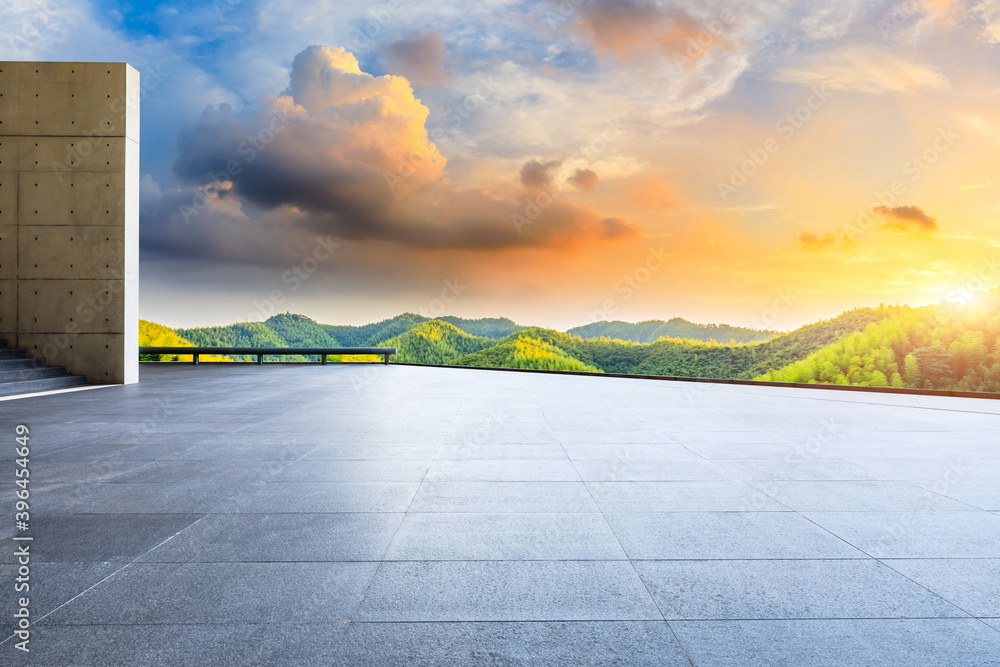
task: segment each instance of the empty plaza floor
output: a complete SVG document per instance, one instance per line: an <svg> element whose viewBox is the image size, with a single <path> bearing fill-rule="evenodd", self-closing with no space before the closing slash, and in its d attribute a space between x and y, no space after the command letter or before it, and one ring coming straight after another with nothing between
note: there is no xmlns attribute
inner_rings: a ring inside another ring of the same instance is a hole
<svg viewBox="0 0 1000 667"><path fill-rule="evenodd" d="M0 561L1 664L86 665L1000 665L1000 402L974 399L383 365L145 365L138 384L0 402L2 545ZM30 654L15 649L19 541L15 541L15 428L20 423L30 428Z"/></svg>

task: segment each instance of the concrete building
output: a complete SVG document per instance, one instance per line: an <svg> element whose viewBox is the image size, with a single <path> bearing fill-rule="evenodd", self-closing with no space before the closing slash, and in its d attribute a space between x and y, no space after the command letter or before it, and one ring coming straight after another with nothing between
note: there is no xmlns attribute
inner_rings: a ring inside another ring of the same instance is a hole
<svg viewBox="0 0 1000 667"><path fill-rule="evenodd" d="M10 347L26 349L28 357L42 357L93 383L130 383L138 381L139 72L124 63L50 63L0 62L0 339L6 339Z"/></svg>

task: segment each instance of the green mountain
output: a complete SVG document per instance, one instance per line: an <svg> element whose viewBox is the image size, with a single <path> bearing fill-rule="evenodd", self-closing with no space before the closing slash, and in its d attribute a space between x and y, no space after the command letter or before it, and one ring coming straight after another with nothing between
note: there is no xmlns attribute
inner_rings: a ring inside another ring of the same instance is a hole
<svg viewBox="0 0 1000 667"><path fill-rule="evenodd" d="M566 334L544 329L528 329L509 336L501 342L479 352L469 354L454 361L454 365L465 366L517 368L574 371L601 372L599 368L585 363L553 343L555 340L571 338Z"/></svg>
<svg viewBox="0 0 1000 667"><path fill-rule="evenodd" d="M264 322L253 322L239 323L227 326L186 329L176 329L178 334L195 346L254 347L336 347L340 344L329 335L324 326L305 316L286 314L273 316ZM283 355L268 358L272 361L301 361L316 358L299 355ZM250 360L250 356L233 356L235 360Z"/></svg>
<svg viewBox="0 0 1000 667"><path fill-rule="evenodd" d="M470 335L494 339L501 339L511 334L529 328L517 324L506 318L485 318L473 320L450 316L444 316L437 319L451 324Z"/></svg>
<svg viewBox="0 0 1000 667"><path fill-rule="evenodd" d="M965 391L1000 391L1000 291L994 290L987 294L980 294L973 303L962 305L946 303L913 309L905 308L891 317L868 325L864 330L850 333L799 360L761 375L758 379L770 381L886 386Z"/></svg>
<svg viewBox="0 0 1000 667"><path fill-rule="evenodd" d="M377 346L384 341L407 332L416 325L428 321L428 318L411 313L404 313L393 318L370 324L361 326L331 325L323 325L327 332L344 346L351 347L368 347Z"/></svg>
<svg viewBox="0 0 1000 667"><path fill-rule="evenodd" d="M611 373L694 377L748 379L798 360L851 332L863 330L869 323L881 320L899 311L898 307L882 307L875 309L856 309L831 320L806 326L763 343L725 345L720 343L672 338L645 344L609 339L585 340L565 334L548 330L532 329L531 334L558 348L583 363Z"/></svg>
<svg viewBox="0 0 1000 667"><path fill-rule="evenodd" d="M496 344L494 339L469 335L452 324L438 320L432 320L418 324L405 333L381 342L379 346L396 347L398 351L392 360L403 363L450 364L463 355L479 351Z"/></svg>
<svg viewBox="0 0 1000 667"><path fill-rule="evenodd" d="M418 325L432 320L426 317L411 313L405 313L396 317L371 324L359 326L335 325L317 325L324 328L329 335L342 342L344 346L358 347L377 346L392 338L402 335ZM452 316L444 316L436 319L450 324L469 335L494 339L500 339L514 332L525 328L505 318L466 319Z"/></svg>
<svg viewBox="0 0 1000 667"><path fill-rule="evenodd" d="M705 341L744 343L768 341L781 333L769 330L758 330L727 325L709 324L698 324L679 318L674 318L668 321L653 320L636 323L617 321L601 321L567 330L569 334L585 339L598 339L602 338L640 343L651 343L663 338L674 338Z"/></svg>
<svg viewBox="0 0 1000 667"><path fill-rule="evenodd" d="M944 303L915 310L905 306L862 307L784 334L719 325L699 325L677 318L664 322L654 321L639 323L601 322L563 332L522 326L504 318L464 319L451 316L433 319L410 313L364 326L323 325L305 316L285 313L261 323L238 323L230 326L172 330L146 322L145 340L166 340L175 334L194 345L219 346L333 347L395 346L397 363L523 368L667 376L772 380L1000 392L1000 292L993 290L968 307ZM351 355L342 360L373 360ZM289 356L284 360L305 360L300 356Z"/></svg>

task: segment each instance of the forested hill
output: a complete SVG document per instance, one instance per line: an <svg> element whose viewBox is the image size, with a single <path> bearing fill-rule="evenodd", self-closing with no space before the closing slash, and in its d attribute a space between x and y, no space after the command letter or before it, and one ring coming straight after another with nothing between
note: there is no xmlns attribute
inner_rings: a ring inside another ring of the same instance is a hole
<svg viewBox="0 0 1000 667"><path fill-rule="evenodd" d="M417 325L405 333L382 342L380 346L397 347L397 353L392 359L397 362L404 362L438 364L449 364L461 356L496 345L496 340L490 338L469 335L452 324L438 320L431 320Z"/></svg>
<svg viewBox="0 0 1000 667"><path fill-rule="evenodd" d="M486 366L490 365L692 377L751 378L801 360L845 334L864 330L867 325L899 312L899 308L857 309L828 321L817 323L761 343L732 345L677 338L660 338L649 345L605 338L587 339L547 329L522 327L503 317L472 320L448 316L433 320L411 313L363 326L324 325L305 316L287 313L276 315L263 322L248 322L219 327L177 329L175 333L195 346L336 347L397 346L396 362ZM686 322L703 333L713 328ZM276 359L288 361L305 359L297 355ZM740 329L723 325L714 330L736 331ZM685 322L676 318L670 322Z"/></svg>
<svg viewBox="0 0 1000 667"><path fill-rule="evenodd" d="M969 304L946 303L914 309L904 309L892 317L869 325L862 331L851 333L786 367L760 375L759 379L769 381L806 382L901 387L965 391L1000 391L1000 292L994 290L987 294L980 294Z"/></svg>
<svg viewBox="0 0 1000 667"><path fill-rule="evenodd" d="M879 307L853 310L833 319L806 326L763 343L728 345L718 343L677 339L661 339L649 345L609 339L586 340L564 333L538 328L519 331L501 342L501 346L516 342L542 349L555 348L586 366L613 373L718 378L749 379L773 369L778 369L804 358L848 333L864 330L868 324L880 321L899 312L901 307ZM488 366L499 360L513 358L505 351L495 352L491 349L456 360L457 365ZM518 356L519 367L543 367L528 365ZM535 343L545 343L543 348Z"/></svg>
<svg viewBox="0 0 1000 667"><path fill-rule="evenodd" d="M663 338L675 338L726 343L733 342L740 343L761 342L769 340L778 335L779 331L749 329L722 324L697 324L678 317L668 321L652 320L636 323L617 321L603 321L585 325L568 330L568 334L586 339L598 339L603 338L641 343L651 343Z"/></svg>
<svg viewBox="0 0 1000 667"><path fill-rule="evenodd" d="M506 367L688 377L755 379L1000 392L1000 296L997 291L980 296L974 304L962 306L947 304L914 309L904 306L863 307L760 342L726 343L716 340L735 331L769 336L774 332L760 332L721 325L699 326L679 320L633 324L610 322L570 330L593 335L600 329L617 337L586 338L543 328L524 327L504 318L473 320L451 317L432 319L409 313L366 326L328 326L301 315L281 314L260 323L242 323L229 326L171 330L144 322L144 340L166 341L175 335L189 344L211 346L396 346L395 362L490 367ZM713 341L658 336L672 323L691 336L690 324L703 334L714 329ZM620 336L657 337L653 342L633 342ZM365 360L357 356L342 360Z"/></svg>
<svg viewBox="0 0 1000 667"><path fill-rule="evenodd" d="M404 334L414 327L432 319L412 313L405 313L390 319L371 324L359 326L335 325L319 325L344 346L376 346L391 338ZM495 339L499 339L524 328L505 318L466 319L452 316L444 316L436 319L450 324L469 335ZM304 317L295 315L278 317ZM276 318L272 317L268 322Z"/></svg>
<svg viewBox="0 0 1000 667"><path fill-rule="evenodd" d="M411 313L405 313L390 319L362 326L334 325L321 324L303 315L287 313L273 316L264 322L245 322L226 326L183 329L176 329L177 334L196 345L209 346L366 347L383 345L387 340L403 335L421 324L435 320ZM524 328L505 318L486 318L473 320L447 316L439 319L468 334L489 339L499 339Z"/></svg>

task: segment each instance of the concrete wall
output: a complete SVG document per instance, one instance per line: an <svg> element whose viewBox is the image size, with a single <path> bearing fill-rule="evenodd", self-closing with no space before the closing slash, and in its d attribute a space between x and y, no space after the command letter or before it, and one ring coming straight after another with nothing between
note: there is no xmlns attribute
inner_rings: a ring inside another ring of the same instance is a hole
<svg viewBox="0 0 1000 667"><path fill-rule="evenodd" d="M124 63L30 63L0 62L0 338L6 338L12 347L27 349L29 356L45 356L51 365L66 366L71 374L85 375L91 383L130 383L138 380L138 284L139 72Z"/></svg>

